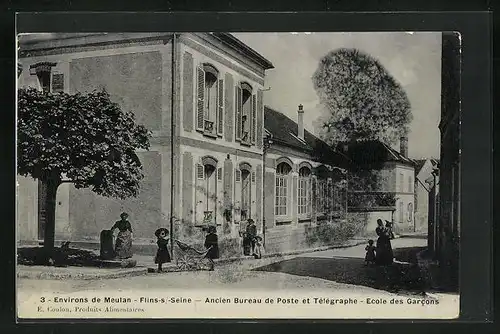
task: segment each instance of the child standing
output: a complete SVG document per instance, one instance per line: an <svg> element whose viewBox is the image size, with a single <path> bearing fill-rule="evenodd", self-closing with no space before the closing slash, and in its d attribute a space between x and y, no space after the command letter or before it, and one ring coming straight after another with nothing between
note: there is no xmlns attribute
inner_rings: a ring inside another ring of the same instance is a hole
<svg viewBox="0 0 500 334"><path fill-rule="evenodd" d="M155 264L158 264L158 272L162 272L162 264L164 263L171 262L171 258L168 249L168 238L169 233L168 229L164 228L160 228L155 231L155 236L157 237L157 241L158 249L155 258Z"/></svg>
<svg viewBox="0 0 500 334"><path fill-rule="evenodd" d="M262 242L263 241L261 237L260 236L256 236L255 239L255 248L254 255L255 259L261 259L264 252L264 250Z"/></svg>
<svg viewBox="0 0 500 334"><path fill-rule="evenodd" d="M204 245L206 249L210 249L209 250L206 256L210 263L210 271L214 271L214 261L212 260L219 258L218 237L216 233L216 227L212 225L208 227L208 233L206 236Z"/></svg>
<svg viewBox="0 0 500 334"><path fill-rule="evenodd" d="M370 239L368 242L368 244L365 248L366 252L365 259L365 263L366 265L375 263L375 248L377 248L373 245L374 243L374 241Z"/></svg>

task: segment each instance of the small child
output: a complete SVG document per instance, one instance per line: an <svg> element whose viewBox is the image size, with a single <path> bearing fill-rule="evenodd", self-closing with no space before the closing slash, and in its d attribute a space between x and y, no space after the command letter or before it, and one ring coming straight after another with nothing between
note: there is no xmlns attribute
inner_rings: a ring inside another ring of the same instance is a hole
<svg viewBox="0 0 500 334"><path fill-rule="evenodd" d="M393 226L392 222L386 220L386 224L385 227L386 227L389 239L395 239L395 236L393 232Z"/></svg>
<svg viewBox="0 0 500 334"><path fill-rule="evenodd" d="M255 239L255 245L254 258L257 259L261 259L264 252L263 244L262 243L262 239L260 236L256 236Z"/></svg>
<svg viewBox="0 0 500 334"><path fill-rule="evenodd" d="M375 263L375 250L374 241L370 239L368 242L368 244L365 248L366 252L365 259L365 263L366 265Z"/></svg>
<svg viewBox="0 0 500 334"><path fill-rule="evenodd" d="M158 272L162 272L162 264L164 263L171 262L171 258L168 249L168 241L167 236L168 238L169 233L168 229L164 228L160 228L155 231L155 236L157 237L157 241L158 249L155 258L155 264L158 264Z"/></svg>
<svg viewBox="0 0 500 334"><path fill-rule="evenodd" d="M219 258L218 237L216 233L216 227L212 225L208 227L208 233L206 236L204 244L205 248L209 250L206 256L206 257L210 263L210 267L209 270L212 271L214 270L214 261L212 260Z"/></svg>

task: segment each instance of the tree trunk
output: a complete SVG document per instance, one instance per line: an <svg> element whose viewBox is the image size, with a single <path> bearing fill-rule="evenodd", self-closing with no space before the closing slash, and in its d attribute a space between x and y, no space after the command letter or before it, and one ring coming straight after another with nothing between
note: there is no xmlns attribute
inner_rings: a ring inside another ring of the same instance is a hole
<svg viewBox="0 0 500 334"><path fill-rule="evenodd" d="M46 214L45 230L44 239L44 248L47 252L47 254L51 254L54 248L55 236L55 223L56 201L56 197L57 191L60 181L56 180L43 181L46 185L46 196L45 203L42 204L45 206Z"/></svg>

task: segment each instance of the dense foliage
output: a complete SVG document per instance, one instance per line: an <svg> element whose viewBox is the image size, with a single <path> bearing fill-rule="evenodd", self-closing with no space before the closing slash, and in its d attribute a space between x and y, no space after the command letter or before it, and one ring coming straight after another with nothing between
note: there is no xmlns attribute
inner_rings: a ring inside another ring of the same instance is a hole
<svg viewBox="0 0 500 334"><path fill-rule="evenodd" d="M372 57L355 49L339 49L330 52L322 58L317 69L312 78L314 86L322 104L327 111L322 124L324 128L323 137L331 144L342 142L365 140L379 140L389 145L394 143L402 136L408 133L408 126L412 119L410 104L405 91L379 62Z"/></svg>
<svg viewBox="0 0 500 334"><path fill-rule="evenodd" d="M140 181L143 177L141 164L135 152L138 149L149 149L149 133L143 126L135 124L134 115L129 112L123 112L118 104L112 102L106 92L96 91L87 94L45 93L32 88L18 90L18 154L17 161L19 174L44 181L51 179L59 180L68 179L78 188L90 187L95 192L101 195L122 198L137 195Z"/></svg>
<svg viewBox="0 0 500 334"><path fill-rule="evenodd" d="M56 195L58 186L63 182L72 182L76 188L91 188L96 194L123 199L137 195L143 178L142 165L135 152L140 149L149 150L149 133L145 127L136 124L133 113L122 111L119 105L111 101L109 95L103 91L95 91L85 94L49 93L30 88L18 90L17 155L17 171L19 175L32 177L41 181L46 193L42 204L45 210L45 234L44 247L51 250L54 248Z"/></svg>

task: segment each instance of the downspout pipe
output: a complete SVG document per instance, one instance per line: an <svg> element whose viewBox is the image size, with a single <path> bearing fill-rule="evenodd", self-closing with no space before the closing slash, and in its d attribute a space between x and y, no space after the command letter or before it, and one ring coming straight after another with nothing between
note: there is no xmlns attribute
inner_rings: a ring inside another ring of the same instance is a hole
<svg viewBox="0 0 500 334"><path fill-rule="evenodd" d="M173 32L172 41L171 53L172 58L171 65L172 63L171 72L172 77L171 84L171 143L171 186L170 209L170 241L171 255L174 259L174 222L175 190L175 172L176 168L174 168L175 164L175 145L174 141L176 131L175 114L174 108L176 107L175 103L176 99L176 70L177 66L176 62L177 34Z"/></svg>

